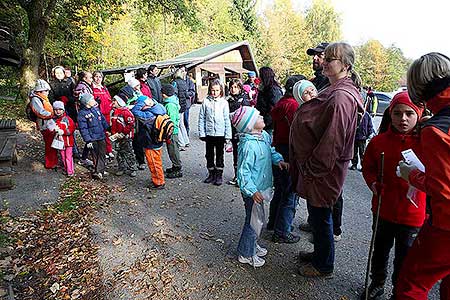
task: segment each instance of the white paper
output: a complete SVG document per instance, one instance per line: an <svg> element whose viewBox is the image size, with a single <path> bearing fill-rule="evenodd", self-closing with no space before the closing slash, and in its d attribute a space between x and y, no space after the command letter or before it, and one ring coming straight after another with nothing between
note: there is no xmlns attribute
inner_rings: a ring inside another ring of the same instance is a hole
<svg viewBox="0 0 450 300"><path fill-rule="evenodd" d="M415 167L422 172L425 172L425 167L421 161L419 159L412 149L408 149L404 151L402 151L402 155L406 163ZM407 194L407 199L418 209L418 205L414 202L415 196L417 194L418 190L414 187L410 185Z"/></svg>

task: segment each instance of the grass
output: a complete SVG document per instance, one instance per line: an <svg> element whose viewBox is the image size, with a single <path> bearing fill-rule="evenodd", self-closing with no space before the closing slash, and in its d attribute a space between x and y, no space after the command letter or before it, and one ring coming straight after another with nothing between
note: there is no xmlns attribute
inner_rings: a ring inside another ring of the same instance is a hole
<svg viewBox="0 0 450 300"><path fill-rule="evenodd" d="M79 179L72 178L66 181L65 181L61 188L62 202L56 204L55 209L62 213L70 211L76 209L78 206L79 201L85 191L80 185Z"/></svg>
<svg viewBox="0 0 450 300"><path fill-rule="evenodd" d="M19 101L11 100L0 98L0 119L24 119L25 117L25 106L23 102Z"/></svg>

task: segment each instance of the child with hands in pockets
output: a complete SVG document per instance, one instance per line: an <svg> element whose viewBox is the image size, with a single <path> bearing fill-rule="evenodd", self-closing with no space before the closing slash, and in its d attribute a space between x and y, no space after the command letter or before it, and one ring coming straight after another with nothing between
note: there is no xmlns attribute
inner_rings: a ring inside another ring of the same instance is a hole
<svg viewBox="0 0 450 300"><path fill-rule="evenodd" d="M257 109L247 106L242 106L231 115L231 121L236 130L241 133L240 140L238 147L238 160L237 179L242 195L244 202L246 215L244 225L238 246L238 261L245 264L249 264L255 267L261 267L266 262L263 258L267 253L266 249L258 245L257 240L257 234L250 224L251 214L252 208L254 203L260 203L264 201L263 192L272 188L273 183L272 172L272 164L277 165L282 169L288 169L289 165L283 161L282 155L275 151L274 147L271 147L271 138L269 134L263 130L265 126L264 120Z"/></svg>

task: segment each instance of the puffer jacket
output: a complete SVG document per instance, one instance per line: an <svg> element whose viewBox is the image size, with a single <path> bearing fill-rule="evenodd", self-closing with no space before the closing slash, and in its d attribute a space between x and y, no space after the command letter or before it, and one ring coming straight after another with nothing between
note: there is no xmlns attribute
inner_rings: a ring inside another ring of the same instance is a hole
<svg viewBox="0 0 450 300"><path fill-rule="evenodd" d="M231 124L229 114L229 106L227 101L222 97L214 98L208 95L203 102L199 112L198 129L199 135L200 137L213 136L223 136L227 139L231 139L232 135Z"/></svg>
<svg viewBox="0 0 450 300"><path fill-rule="evenodd" d="M113 109L111 119L111 134L121 133L125 135L130 138L133 138L134 134L134 130L135 120L134 116L127 107L122 107Z"/></svg>
<svg viewBox="0 0 450 300"><path fill-rule="evenodd" d="M81 135L83 139L86 143L91 143L89 142L104 140L106 136L104 131L110 128L103 115L97 107L87 108L86 106L82 106L78 114L78 127Z"/></svg>
<svg viewBox="0 0 450 300"><path fill-rule="evenodd" d="M53 108L48 99L49 98L44 98L34 93L31 93L30 98L31 107L33 111L36 115L37 117L36 122L36 126L38 130L43 131L48 129L48 124L53 117Z"/></svg>
<svg viewBox="0 0 450 300"><path fill-rule="evenodd" d="M247 197L251 197L257 191L263 191L273 186L272 166L277 164L284 159L271 145L272 141L270 136L267 132L263 131L262 134L243 134L240 138L238 146L238 159L237 180L242 193Z"/></svg>
<svg viewBox="0 0 450 300"><path fill-rule="evenodd" d="M179 115L180 106L178 102L178 98L174 95L164 99L163 102L165 108L168 114L174 125L173 135L177 135L179 131L180 113Z"/></svg>
<svg viewBox="0 0 450 300"><path fill-rule="evenodd" d="M273 129L272 118L270 113L272 109L278 101L282 98L283 94L282 90L279 86L275 85L275 86L261 90L258 93L256 106L255 107L260 113L263 116L265 124L265 129Z"/></svg>
<svg viewBox="0 0 450 300"><path fill-rule="evenodd" d="M178 78L176 78L172 83L175 89L175 93L179 99L180 111L178 112L182 113L186 111L188 98L188 86L185 80Z"/></svg>
<svg viewBox="0 0 450 300"><path fill-rule="evenodd" d="M74 136L73 134L75 130L75 124L73 120L65 113L61 116L55 119L55 121L59 128L64 131L63 135L62 136L64 143L65 147L73 147L74 145Z"/></svg>
<svg viewBox="0 0 450 300"><path fill-rule="evenodd" d="M74 86L75 88L73 81L66 78L62 79L64 80L55 79L50 82L51 89L49 93L49 99L51 103L55 102L56 101L61 101L64 103L65 107L69 106L73 106L75 104L75 100L73 94Z"/></svg>
<svg viewBox="0 0 450 300"><path fill-rule="evenodd" d="M362 164L362 170L365 181L370 188L373 183L377 181L379 167L380 154L384 151L384 191L380 213L380 218L394 223L417 227L421 227L425 218L426 196L424 192L417 192L413 201L418 205L418 209L407 199L407 195L409 184L404 180L396 175L396 169L399 161L403 159L401 153L403 150L412 149L420 157L420 145L418 135L396 133L391 128L389 130L374 137L370 142L365 152ZM372 199L372 212L376 213L378 205L378 197L374 195Z"/></svg>

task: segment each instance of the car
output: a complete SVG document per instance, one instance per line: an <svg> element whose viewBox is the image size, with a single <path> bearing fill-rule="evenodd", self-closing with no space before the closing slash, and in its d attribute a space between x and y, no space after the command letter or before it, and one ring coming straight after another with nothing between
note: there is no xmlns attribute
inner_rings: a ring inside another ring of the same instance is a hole
<svg viewBox="0 0 450 300"><path fill-rule="evenodd" d="M378 105L376 115L378 116L382 116L384 112L389 106L393 96L392 93L380 92L374 92L374 95L377 97L378 101Z"/></svg>

